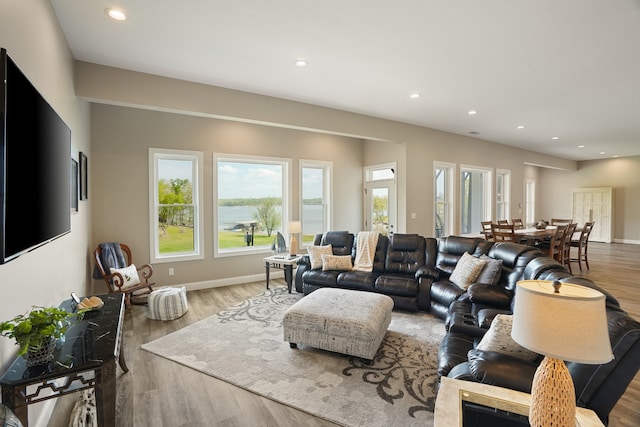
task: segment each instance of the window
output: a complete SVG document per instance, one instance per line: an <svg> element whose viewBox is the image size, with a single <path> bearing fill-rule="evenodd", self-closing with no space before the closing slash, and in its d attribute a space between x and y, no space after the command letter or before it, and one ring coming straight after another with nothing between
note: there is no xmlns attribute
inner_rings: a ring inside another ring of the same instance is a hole
<svg viewBox="0 0 640 427"><path fill-rule="evenodd" d="M331 229L331 186L332 162L310 161L300 160L300 165L301 213L300 217L302 226L302 244L311 244L315 235L326 232Z"/></svg>
<svg viewBox="0 0 640 427"><path fill-rule="evenodd" d="M510 171L498 169L496 172L496 219L510 219Z"/></svg>
<svg viewBox="0 0 640 427"><path fill-rule="evenodd" d="M461 234L481 234L481 222L491 220L491 202L492 198L491 189L491 170L483 168L468 166L461 166L461 204L460 211L461 215L460 220Z"/></svg>
<svg viewBox="0 0 640 427"><path fill-rule="evenodd" d="M216 257L269 251L278 232L285 234L290 211L289 194L291 161L285 159L244 156L226 156L214 154L214 244Z"/></svg>
<svg viewBox="0 0 640 427"><path fill-rule="evenodd" d="M535 192L536 182L535 180L527 179L525 183L525 224L532 224L536 222L535 217Z"/></svg>
<svg viewBox="0 0 640 427"><path fill-rule="evenodd" d="M434 237L441 237L453 234L454 215L454 177L455 165L450 163L434 162Z"/></svg>
<svg viewBox="0 0 640 427"><path fill-rule="evenodd" d="M150 258L153 263L183 260L203 259L202 243L203 239L203 228L201 223L202 213L202 153L190 151L149 149L150 175L150 233L151 239L150 246L151 250Z"/></svg>

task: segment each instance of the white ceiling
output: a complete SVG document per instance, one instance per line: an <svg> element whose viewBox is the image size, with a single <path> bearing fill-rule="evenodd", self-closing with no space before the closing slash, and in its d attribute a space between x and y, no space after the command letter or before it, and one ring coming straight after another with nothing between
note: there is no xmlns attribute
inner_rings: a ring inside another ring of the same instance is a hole
<svg viewBox="0 0 640 427"><path fill-rule="evenodd" d="M475 137L574 160L640 155L640 0L321 0L199 0L179 1L157 0L51 0L75 58L84 61L272 96L380 117ZM119 7L129 15L125 22L116 22L105 16L106 7ZM303 58L309 62L307 68L297 68L293 61ZM409 97L413 91L422 94L417 100ZM479 112L473 116L466 113L473 109Z"/></svg>

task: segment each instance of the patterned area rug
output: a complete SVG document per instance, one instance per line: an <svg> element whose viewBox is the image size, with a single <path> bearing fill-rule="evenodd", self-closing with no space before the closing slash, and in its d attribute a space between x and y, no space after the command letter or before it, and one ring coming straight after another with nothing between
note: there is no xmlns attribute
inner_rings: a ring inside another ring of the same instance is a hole
<svg viewBox="0 0 640 427"><path fill-rule="evenodd" d="M269 290L236 306L142 346L145 350L284 404L345 426L433 426L434 391L437 380L437 350L444 333L443 322L428 314L393 312L391 324L373 363L367 366L360 359L303 346L293 350L283 338L282 317L287 308L301 298L301 294L288 294L286 288L277 287Z"/></svg>

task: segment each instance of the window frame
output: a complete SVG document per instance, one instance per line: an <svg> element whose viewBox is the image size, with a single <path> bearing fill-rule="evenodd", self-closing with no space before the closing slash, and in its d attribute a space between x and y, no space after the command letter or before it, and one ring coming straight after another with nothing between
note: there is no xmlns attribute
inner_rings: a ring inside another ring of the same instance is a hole
<svg viewBox="0 0 640 427"><path fill-rule="evenodd" d="M291 198L291 178L292 160L288 158L221 153L213 153L212 189L213 199L212 203L213 235L213 246L214 258L219 258L268 253L272 253L270 245L238 247L238 248L220 250L219 245L218 203L218 185L219 181L218 174L219 169L217 164L221 161L225 162L248 163L259 163L282 166L282 200L281 225L276 231L281 232L288 242L288 235L286 231L286 225L292 219Z"/></svg>
<svg viewBox="0 0 640 427"><path fill-rule="evenodd" d="M462 229L463 225L462 217L464 204L462 200L464 196L464 188L463 190L464 180L462 179L462 175L465 171L484 173L486 178L482 184L483 188L482 213L480 219L476 221L479 225L481 221L488 221L492 219L493 201L493 184L493 169L485 167L461 164L458 175L459 179L459 187L460 195L459 199L460 203L459 213L460 227L460 234L464 236L476 235L481 233L480 225L477 233L472 231L465 234ZM471 225L471 230L473 230L475 226Z"/></svg>
<svg viewBox="0 0 640 427"><path fill-rule="evenodd" d="M455 193L456 183L455 185L456 168L456 164L452 163L438 161L434 161L433 168L433 201L434 205L433 218L433 235L436 236L437 222L437 206L438 202L437 183L436 172L440 169L444 170L445 176L445 191L444 198L445 222L444 220L445 227L442 231L442 235L446 236L454 234L455 224L456 202Z"/></svg>
<svg viewBox="0 0 640 427"><path fill-rule="evenodd" d="M199 151L167 149L149 148L149 199L150 251L150 262L154 264L172 262L200 260L204 259L204 247L203 206L203 153ZM159 253L158 231L159 227L158 180L158 160L190 160L192 164L192 203L194 207L194 251L190 253L183 253L164 255Z"/></svg>
<svg viewBox="0 0 640 427"><path fill-rule="evenodd" d="M300 241L300 247L305 247L313 244L303 242L304 228L304 215L303 211L304 207L304 192L303 173L304 169L321 169L323 173L322 194L323 192L323 228L322 233L330 231L333 221L333 162L329 161L299 159L299 218L303 226Z"/></svg>
<svg viewBox="0 0 640 427"><path fill-rule="evenodd" d="M496 195L496 220L501 219L505 219L510 220L511 218L510 210L511 190L511 171L504 169L496 169L496 189L495 187ZM498 190L498 181L501 176L503 183L502 182L503 187L502 198L498 199L500 194ZM501 205L504 212L505 218L497 218Z"/></svg>

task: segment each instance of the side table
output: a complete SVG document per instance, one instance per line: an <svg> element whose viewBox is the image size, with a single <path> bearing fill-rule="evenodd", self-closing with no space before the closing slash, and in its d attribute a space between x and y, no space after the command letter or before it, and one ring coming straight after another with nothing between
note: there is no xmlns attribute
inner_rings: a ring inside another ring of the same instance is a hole
<svg viewBox="0 0 640 427"><path fill-rule="evenodd" d="M95 388L98 425L108 427L115 425L116 405L116 359L124 372L128 371L122 351L122 323L124 315L124 294L112 294L99 295L104 302L102 309L85 313L83 319L72 324L66 332L62 345L59 344L54 353L54 360L41 366L27 367L25 359L19 355L0 379L3 404L13 411L20 420L24 427L28 427L28 405L86 389ZM66 300L59 306L70 312L74 311L75 307L71 300ZM56 380L61 380L62 384L58 385ZM41 394L45 390L51 392Z"/></svg>
<svg viewBox="0 0 640 427"><path fill-rule="evenodd" d="M266 286L269 290L270 269L275 268L284 270L284 275L288 290L290 294L292 291L293 273L293 269L297 267L297 263L303 256L297 255L292 257L286 254L284 255L276 255L264 258L266 278Z"/></svg>

